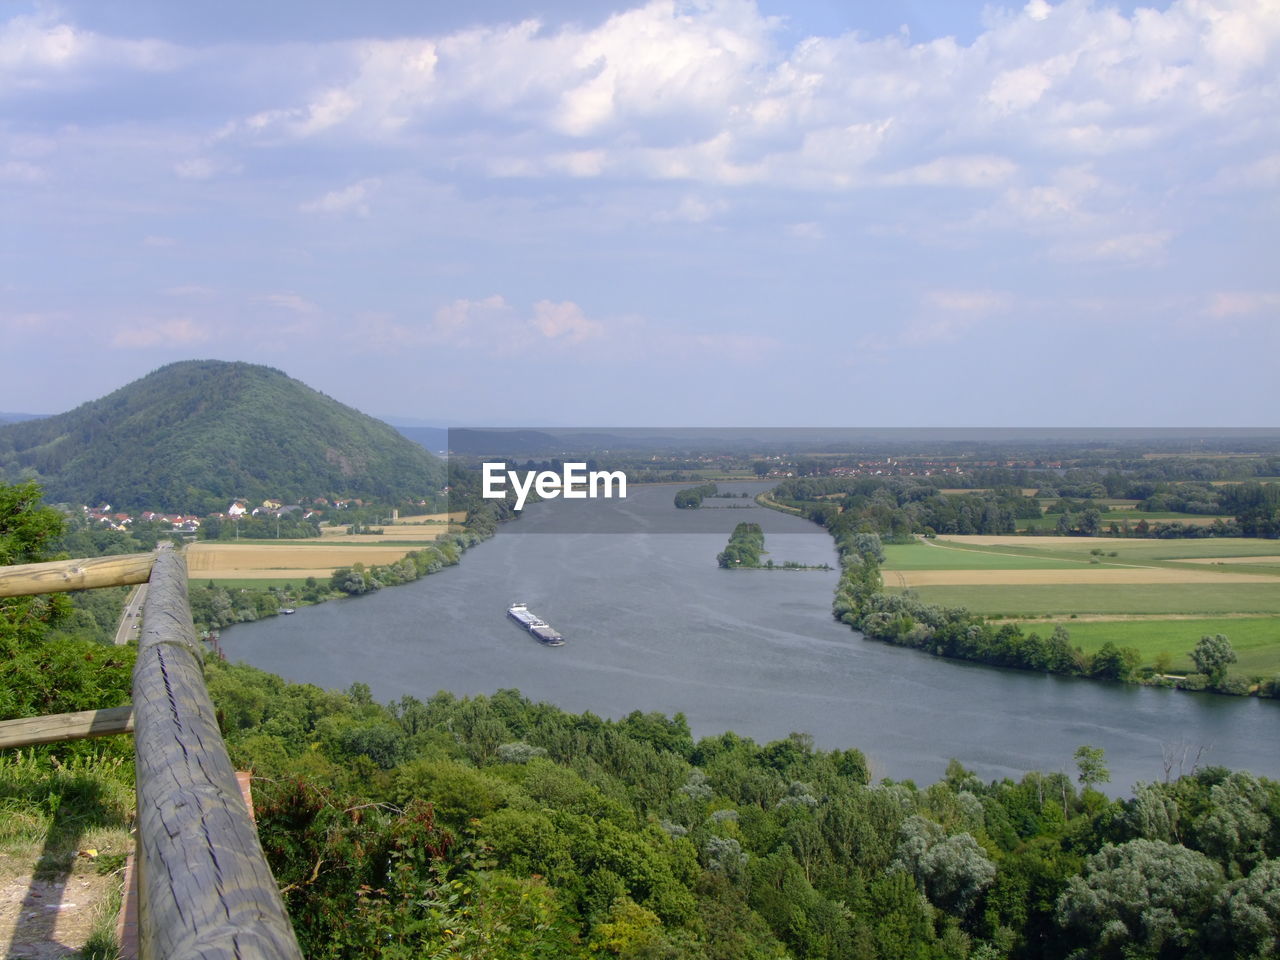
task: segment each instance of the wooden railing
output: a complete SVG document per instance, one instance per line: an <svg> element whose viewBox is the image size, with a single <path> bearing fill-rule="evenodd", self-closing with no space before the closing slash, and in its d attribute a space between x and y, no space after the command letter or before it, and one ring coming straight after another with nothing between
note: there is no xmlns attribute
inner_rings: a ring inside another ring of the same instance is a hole
<svg viewBox="0 0 1280 960"><path fill-rule="evenodd" d="M186 562L179 551L165 550L155 553L0 568L0 598L148 582L132 688L133 706L0 723L0 747L132 731L135 739L137 806L138 947L141 960L173 960L177 958L301 960L298 945L238 785L204 684L200 651L188 603Z"/></svg>

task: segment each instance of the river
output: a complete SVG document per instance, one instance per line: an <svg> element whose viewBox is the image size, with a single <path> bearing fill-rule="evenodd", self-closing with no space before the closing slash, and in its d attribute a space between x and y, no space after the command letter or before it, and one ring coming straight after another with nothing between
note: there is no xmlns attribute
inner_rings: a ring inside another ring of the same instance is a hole
<svg viewBox="0 0 1280 960"><path fill-rule="evenodd" d="M615 718L635 710L685 714L696 737L732 730L762 742L803 730L822 748L858 747L866 753L875 776L931 783L954 757L986 779L1021 776L1026 770L1072 771L1074 750L1084 743L1105 748L1112 793L1127 793L1135 782L1163 779L1167 754L1280 777L1280 703L1054 677L950 661L864 639L830 617L836 571L723 571L714 562L735 523L747 519L761 523L772 560L837 565L831 538L811 523L742 501L713 498L697 511L675 511L672 486L632 486L626 500L552 501L531 505L497 537L469 551L458 566L372 596L332 601L223 632L225 654L291 679L339 689L362 680L383 703L410 694L424 699L441 689L465 696L516 687L532 699ZM505 616L511 601L521 599L568 638L559 648L541 646ZM721 484L721 490L759 491L768 484Z"/></svg>

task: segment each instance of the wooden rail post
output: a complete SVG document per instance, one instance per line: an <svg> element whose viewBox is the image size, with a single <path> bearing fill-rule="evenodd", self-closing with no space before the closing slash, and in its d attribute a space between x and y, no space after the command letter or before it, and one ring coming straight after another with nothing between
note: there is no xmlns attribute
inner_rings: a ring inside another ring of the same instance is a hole
<svg viewBox="0 0 1280 960"><path fill-rule="evenodd" d="M298 945L238 786L206 688L187 596L186 561L178 551L162 551L156 556L144 609L144 621L133 682L138 817L139 953L142 960L167 960L171 958L301 960Z"/></svg>
<svg viewBox="0 0 1280 960"><path fill-rule="evenodd" d="M119 707L0 721L0 749L33 745L133 732L132 705Z"/></svg>
<svg viewBox="0 0 1280 960"><path fill-rule="evenodd" d="M151 572L155 554L148 553L53 561L31 564L0 567L0 597L10 597L69 591L109 586L129 585L147 582Z"/></svg>

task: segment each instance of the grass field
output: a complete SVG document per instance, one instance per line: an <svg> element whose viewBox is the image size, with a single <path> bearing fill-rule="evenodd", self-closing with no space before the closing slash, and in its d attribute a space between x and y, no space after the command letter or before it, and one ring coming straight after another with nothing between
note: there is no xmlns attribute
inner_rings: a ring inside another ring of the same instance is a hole
<svg viewBox="0 0 1280 960"><path fill-rule="evenodd" d="M1176 671L1190 670L1189 651L1203 634L1225 633L1240 657L1232 672L1247 675L1280 673L1280 552L1275 541L1240 539L1179 540L1002 536L943 537L931 542L887 546L883 575L886 589L893 593L909 587L927 602L967 608L985 616L1032 620L1027 629L1051 630L1053 621L1066 624L1076 644L1093 651L1108 641L1138 649L1149 664L1162 651L1172 655Z"/></svg>
<svg viewBox="0 0 1280 960"><path fill-rule="evenodd" d="M271 587L282 587L290 586L296 590L304 588L306 577L276 578L267 577L253 578L225 578L221 577L203 578L193 578L191 580L193 584L204 586L211 582L227 590L252 589L263 589ZM318 579L323 583L328 582L328 575Z"/></svg>
<svg viewBox="0 0 1280 960"><path fill-rule="evenodd" d="M913 545L888 545L884 546L885 560L882 569L886 571L1016 569L1075 569L1088 564L1088 560L1030 555L1012 556L994 551L963 550L948 546L918 543Z"/></svg>
<svg viewBox="0 0 1280 960"><path fill-rule="evenodd" d="M1073 642L1088 652L1094 652L1107 642L1139 649L1145 663L1151 663L1159 653L1168 653L1172 658L1172 671L1176 673L1191 672L1194 668L1189 654L1201 636L1221 633L1228 637L1239 659L1231 669L1233 673L1268 676L1280 674L1280 618L1218 618L1211 619L1130 620L1085 622L1065 621Z"/></svg>
<svg viewBox="0 0 1280 960"><path fill-rule="evenodd" d="M1067 617L1071 614L1101 614L1136 615L1195 614L1212 615L1238 613L1280 616L1277 588L1269 584L1163 584L1141 585L1119 584L1087 585L1068 584L1064 585L1015 585L925 586L914 589L923 600L948 606L964 606L975 612L990 615ZM892 585L886 576L886 590L898 593L902 588Z"/></svg>
<svg viewBox="0 0 1280 960"><path fill-rule="evenodd" d="M1106 537L1058 537L1048 536L1030 537L1011 535L938 536L938 543L950 547L990 552L994 549L1013 555L1070 558L1089 560L1093 549L1101 549L1105 555L1116 551L1117 558L1103 557L1108 562L1148 563L1182 559L1269 556L1278 554L1277 541L1240 538L1172 539L1168 540Z"/></svg>

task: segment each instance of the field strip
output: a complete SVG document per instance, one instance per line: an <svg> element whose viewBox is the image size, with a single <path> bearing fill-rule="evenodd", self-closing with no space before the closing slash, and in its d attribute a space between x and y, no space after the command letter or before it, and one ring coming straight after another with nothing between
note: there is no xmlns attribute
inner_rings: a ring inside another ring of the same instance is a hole
<svg viewBox="0 0 1280 960"><path fill-rule="evenodd" d="M322 576L337 568L361 562L367 565L394 563L412 551L411 547L383 547L363 545L344 546L316 541L313 545L290 545L200 542L191 545L186 552L189 575L203 577L208 576L241 577Z"/></svg>
<svg viewBox="0 0 1280 960"><path fill-rule="evenodd" d="M1117 567L1101 568L1092 567L1075 570L1050 570L1038 569L1004 570L977 569L973 570L935 570L903 571L899 575L908 587L927 586L1111 584L1147 584L1266 583L1280 585L1280 579L1264 575L1241 573L1224 573L1195 569L1178 569L1143 567Z"/></svg>
<svg viewBox="0 0 1280 960"><path fill-rule="evenodd" d="M255 568L220 568L215 571L189 571L189 580L198 580L202 585L207 580L219 581L254 580L289 582L310 577L327 581L337 567L314 568L290 568L273 569ZM341 564L338 566L349 566L349 564Z"/></svg>
<svg viewBox="0 0 1280 960"><path fill-rule="evenodd" d="M1266 619L1257 613L1217 613L1210 615L1201 613L1139 614L1106 614L1084 613L1044 617L1003 617L1001 622L1053 624L1068 625L1089 622L1143 622L1246 619L1253 620Z"/></svg>
<svg viewBox="0 0 1280 960"><path fill-rule="evenodd" d="M1280 555L1274 556L1253 556L1237 557L1227 556L1207 558L1182 558L1172 559L1168 562L1178 563L1210 565L1219 564L1245 564L1280 565Z"/></svg>
<svg viewBox="0 0 1280 960"><path fill-rule="evenodd" d="M1093 537L1035 536L1025 536L1009 534L997 535L957 535L939 534L936 539L949 541L959 544L969 544L977 546L998 546L1061 547L1065 544L1133 544L1135 538L1097 536Z"/></svg>
<svg viewBox="0 0 1280 960"><path fill-rule="evenodd" d="M255 541L265 546L279 544L289 544L297 546L322 544L326 547L338 547L349 544L382 544L402 542L428 544L451 533L457 532L457 528L448 528L441 526L431 531L417 531L402 533L399 528L387 528L386 534L344 534L333 537L273 540ZM224 543L228 541L218 541Z"/></svg>
<svg viewBox="0 0 1280 960"><path fill-rule="evenodd" d="M953 551L958 553L973 552L989 556L1003 556L1018 559L1035 558L1034 554L1015 554L989 550L975 551L966 551L954 546L947 546L927 539L923 541L928 545L940 549ZM1125 562L1114 557L1107 560L1098 562L1111 566L1117 566L1136 567L1144 569L1155 569L1145 565ZM1057 557L1053 559L1092 566L1096 566L1093 557L1087 558ZM1064 538L1050 538L1026 537L1020 539L1029 540L1055 539L1061 543ZM997 545L1005 546L1010 545L1002 543Z"/></svg>

